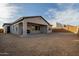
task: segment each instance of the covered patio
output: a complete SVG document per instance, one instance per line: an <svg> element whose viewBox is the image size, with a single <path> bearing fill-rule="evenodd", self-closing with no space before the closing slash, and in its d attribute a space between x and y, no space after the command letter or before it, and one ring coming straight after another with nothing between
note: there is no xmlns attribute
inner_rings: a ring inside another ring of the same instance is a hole
<svg viewBox="0 0 79 59"><path fill-rule="evenodd" d="M19 25L18 29L20 30L18 31L20 35L24 35L22 34L25 33L24 31L25 29L23 29L23 25L24 25L24 28L26 28L26 34L29 34L27 35L32 34L38 34L43 33L47 33L47 25L38 24L29 22L26 22L26 24L23 24L23 22L22 22L17 25Z"/></svg>
<svg viewBox="0 0 79 59"><path fill-rule="evenodd" d="M27 34L35 34L42 33L46 33L47 31L47 26L45 25L39 24L28 22L27 23Z"/></svg>

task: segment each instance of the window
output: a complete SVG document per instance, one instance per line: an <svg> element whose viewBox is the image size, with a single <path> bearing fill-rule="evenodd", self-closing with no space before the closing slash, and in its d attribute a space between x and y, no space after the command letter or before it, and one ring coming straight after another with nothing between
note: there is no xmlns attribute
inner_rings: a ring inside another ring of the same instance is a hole
<svg viewBox="0 0 79 59"><path fill-rule="evenodd" d="M13 25L13 29L14 31L14 27Z"/></svg>
<svg viewBox="0 0 79 59"><path fill-rule="evenodd" d="M51 30L51 28L48 29Z"/></svg>
<svg viewBox="0 0 79 59"><path fill-rule="evenodd" d="M16 26L16 30L17 32L17 28Z"/></svg>
<svg viewBox="0 0 79 59"><path fill-rule="evenodd" d="M40 26L35 26L35 30L40 30Z"/></svg>
<svg viewBox="0 0 79 59"><path fill-rule="evenodd" d="M63 26L66 27L66 25Z"/></svg>

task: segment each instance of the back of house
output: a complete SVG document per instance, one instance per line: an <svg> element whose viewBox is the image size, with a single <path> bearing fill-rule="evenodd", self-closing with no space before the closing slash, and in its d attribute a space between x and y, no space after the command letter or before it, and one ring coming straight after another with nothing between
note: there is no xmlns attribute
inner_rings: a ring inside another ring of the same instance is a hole
<svg viewBox="0 0 79 59"><path fill-rule="evenodd" d="M52 32L52 28L50 24L41 16L30 16L28 17L22 17L15 21L16 22L10 23L5 23L3 26L5 30L5 33L11 33L19 35L21 35L25 36L29 34L33 34L46 33L51 33Z"/></svg>

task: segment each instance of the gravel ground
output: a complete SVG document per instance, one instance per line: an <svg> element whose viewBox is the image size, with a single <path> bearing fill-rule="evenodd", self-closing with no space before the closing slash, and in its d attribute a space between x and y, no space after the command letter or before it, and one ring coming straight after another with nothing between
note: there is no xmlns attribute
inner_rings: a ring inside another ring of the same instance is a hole
<svg viewBox="0 0 79 59"><path fill-rule="evenodd" d="M79 37L76 35L72 33L65 33L67 32L63 33L57 32L59 33L45 34L31 35L30 35L26 37L21 37L16 35L10 34L0 34L0 48L1 46L0 51L0 55L4 56L8 55L6 56L19 56L17 55L22 56L79 56Z"/></svg>

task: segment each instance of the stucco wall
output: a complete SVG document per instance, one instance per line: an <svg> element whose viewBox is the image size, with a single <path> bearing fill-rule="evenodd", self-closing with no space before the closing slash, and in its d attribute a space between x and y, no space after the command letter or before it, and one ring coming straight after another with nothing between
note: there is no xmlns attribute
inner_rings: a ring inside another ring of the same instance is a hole
<svg viewBox="0 0 79 59"><path fill-rule="evenodd" d="M78 32L78 27L76 26L67 25L63 28L71 32L76 33Z"/></svg>
<svg viewBox="0 0 79 59"><path fill-rule="evenodd" d="M31 18L23 19L27 22L35 23L39 24L48 25L41 17L37 17L35 18Z"/></svg>
<svg viewBox="0 0 79 59"><path fill-rule="evenodd" d="M7 27L10 25L6 25L2 27L4 27L4 33L7 33Z"/></svg>
<svg viewBox="0 0 79 59"><path fill-rule="evenodd" d="M53 26L49 25L47 27L47 33L52 33L52 27Z"/></svg>
<svg viewBox="0 0 79 59"><path fill-rule="evenodd" d="M19 22L14 24L10 26L11 32L11 33L15 34L19 34L19 23L24 22L22 21Z"/></svg>

